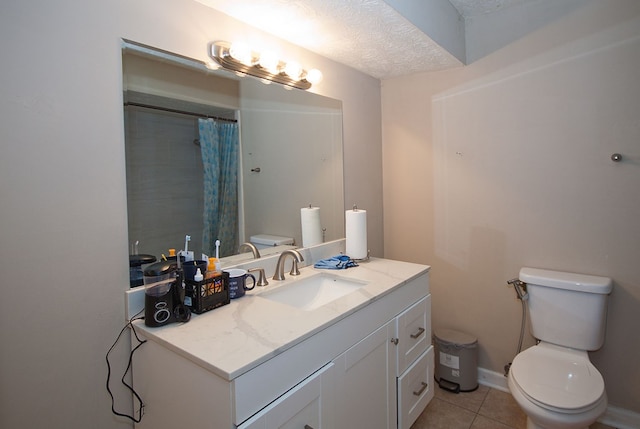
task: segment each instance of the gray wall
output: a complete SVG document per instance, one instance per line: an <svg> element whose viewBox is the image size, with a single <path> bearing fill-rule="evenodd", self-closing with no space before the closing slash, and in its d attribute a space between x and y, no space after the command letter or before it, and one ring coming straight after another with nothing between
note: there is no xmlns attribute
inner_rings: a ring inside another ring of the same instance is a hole
<svg viewBox="0 0 640 429"><path fill-rule="evenodd" d="M383 81L383 126L385 257L432 264L433 328L453 328L478 336L480 367L500 373L516 353L522 308L505 281L517 276L521 266L527 266L607 276L614 279L614 290L611 294L605 346L590 356L603 375L611 405L640 413L640 342L634 328L640 325L640 197L640 129L638 119L640 112L640 3L633 1L583 1L574 11L565 9L562 2L544 1L537 4L556 20L462 68ZM502 12L502 22L493 17L475 18L466 37L489 41L496 28L504 30L514 22L525 22L528 15L515 6ZM624 161L616 164L609 159L614 152L623 153ZM534 344L528 334L524 347Z"/></svg>
<svg viewBox="0 0 640 429"><path fill-rule="evenodd" d="M112 416L105 385L106 375L105 354L124 324L124 292L128 285L128 254L122 90L121 37L206 61L208 42L215 40L259 39L289 53L303 64L323 70L324 80L315 91L343 101L346 177L344 198L370 210L369 240L373 253L382 255L382 184L379 81L266 35L192 1L123 0L104 2L51 1L5 2L0 7L0 51L4 56L0 74L0 133L3 151L0 160L0 266L2 270L0 313L0 428L102 428L131 427L129 422ZM126 340L114 355L115 389L120 399L117 407L124 410L130 403L117 381L125 369Z"/></svg>

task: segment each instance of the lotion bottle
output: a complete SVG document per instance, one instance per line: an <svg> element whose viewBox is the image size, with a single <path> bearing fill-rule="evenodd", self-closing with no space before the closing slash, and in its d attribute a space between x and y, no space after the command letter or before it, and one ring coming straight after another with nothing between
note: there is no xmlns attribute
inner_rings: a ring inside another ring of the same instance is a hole
<svg viewBox="0 0 640 429"><path fill-rule="evenodd" d="M216 276L221 274L219 268L219 264L218 259L214 257L210 257L209 260L207 268L206 277L207 278L212 278Z"/></svg>

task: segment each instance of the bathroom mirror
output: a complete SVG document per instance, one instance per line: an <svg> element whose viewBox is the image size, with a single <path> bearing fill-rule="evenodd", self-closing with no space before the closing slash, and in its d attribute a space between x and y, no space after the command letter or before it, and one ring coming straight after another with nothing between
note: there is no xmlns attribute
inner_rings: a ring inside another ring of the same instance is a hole
<svg viewBox="0 0 640 429"><path fill-rule="evenodd" d="M203 62L124 40L123 45L123 71L125 142L127 165L127 194L130 252L134 251L133 244L139 241L138 252L161 257L170 248L183 249L186 235L192 237L188 247L198 255L203 251L203 173L198 118L210 117L221 123L236 123L239 131L238 214L238 244L249 240L252 235L265 234L293 238L296 246L302 245L300 209L311 205L319 207L325 242L344 237L343 156L342 145L342 109L340 101L296 89L286 89L277 83L266 84L252 77L240 77L224 70L210 70ZM220 253L222 258L238 252L235 243L232 249Z"/></svg>

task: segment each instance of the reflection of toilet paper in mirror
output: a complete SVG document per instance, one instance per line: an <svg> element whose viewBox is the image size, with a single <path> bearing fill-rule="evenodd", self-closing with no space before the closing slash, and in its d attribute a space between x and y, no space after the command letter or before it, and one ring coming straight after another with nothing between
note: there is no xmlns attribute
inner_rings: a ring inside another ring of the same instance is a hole
<svg viewBox="0 0 640 429"><path fill-rule="evenodd" d="M346 247L346 255L354 259L365 259L368 253L367 244L367 227L366 210L355 209L353 210L347 210L345 214Z"/></svg>
<svg viewBox="0 0 640 429"><path fill-rule="evenodd" d="M311 207L301 208L302 243L303 247L308 247L323 243L320 215L320 207Z"/></svg>

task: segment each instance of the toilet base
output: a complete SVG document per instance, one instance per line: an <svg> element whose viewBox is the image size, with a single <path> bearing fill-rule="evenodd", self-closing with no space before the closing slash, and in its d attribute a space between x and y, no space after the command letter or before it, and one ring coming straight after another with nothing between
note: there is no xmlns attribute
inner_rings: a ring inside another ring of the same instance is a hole
<svg viewBox="0 0 640 429"><path fill-rule="evenodd" d="M527 416L527 418L526 429L554 429L552 428L540 426L536 424ZM585 426L587 427L573 428L576 429L589 429L589 426Z"/></svg>

